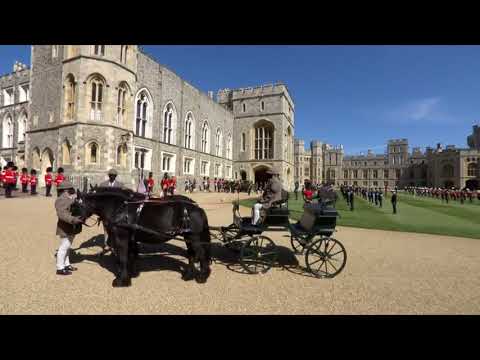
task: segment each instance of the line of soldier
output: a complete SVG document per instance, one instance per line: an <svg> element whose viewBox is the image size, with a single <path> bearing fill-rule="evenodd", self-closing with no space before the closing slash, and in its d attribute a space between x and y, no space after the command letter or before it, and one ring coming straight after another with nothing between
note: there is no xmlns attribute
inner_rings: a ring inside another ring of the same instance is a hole
<svg viewBox="0 0 480 360"><path fill-rule="evenodd" d="M372 205L378 206L382 209L383 205L384 194L381 188L364 188L356 187L341 185L340 190L342 195L350 209L352 212L354 209L354 195L361 196L364 200L368 200ZM398 200L396 187L392 192L391 200L392 206L393 214L397 214L397 204Z"/></svg>
<svg viewBox="0 0 480 360"><path fill-rule="evenodd" d="M451 188L451 189L444 188L412 187L406 187L405 190L408 193L412 195L417 196L429 197L437 199L441 199L442 202L448 203L450 199L454 201L458 201L462 204L468 199L471 204L476 197L480 202L480 191L473 191L468 188L460 189Z"/></svg>
<svg viewBox="0 0 480 360"><path fill-rule="evenodd" d="M29 173L27 168L22 168L21 174L18 173L18 169L13 162L9 161L0 173L0 181L1 185L5 190L5 198L12 198L12 191L17 190L17 186L19 179L23 193L25 194L29 193L28 188L30 185L30 195L37 195L38 178L36 169L31 169ZM57 188L65 179L63 174L64 172L63 168L58 168L56 176L54 178L52 174L53 169L50 167L46 169L45 180L46 197L52 196L51 193L52 184L54 184ZM58 196L58 189L57 194Z"/></svg>

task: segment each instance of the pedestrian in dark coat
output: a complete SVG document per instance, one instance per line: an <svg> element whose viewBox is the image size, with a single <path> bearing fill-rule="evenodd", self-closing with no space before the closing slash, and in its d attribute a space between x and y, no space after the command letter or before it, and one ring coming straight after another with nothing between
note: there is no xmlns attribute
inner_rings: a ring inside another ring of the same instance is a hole
<svg viewBox="0 0 480 360"><path fill-rule="evenodd" d="M396 214L397 212L397 194L395 190L392 193L391 201L393 209L393 214Z"/></svg>

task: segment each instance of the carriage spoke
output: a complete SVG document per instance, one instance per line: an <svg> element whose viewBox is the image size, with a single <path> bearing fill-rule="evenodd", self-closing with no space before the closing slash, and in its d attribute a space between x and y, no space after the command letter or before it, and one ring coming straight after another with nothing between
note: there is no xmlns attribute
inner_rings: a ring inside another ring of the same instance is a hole
<svg viewBox="0 0 480 360"><path fill-rule="evenodd" d="M317 272L317 273L321 271L321 269L322 265L326 262L325 261L324 259L323 261L318 268L316 272Z"/></svg>
<svg viewBox="0 0 480 360"><path fill-rule="evenodd" d="M335 273L339 271L338 270L330 261L330 260L327 259L327 261L330 265L331 266L335 269Z"/></svg>
<svg viewBox="0 0 480 360"><path fill-rule="evenodd" d="M340 253L343 253L344 252L343 249L333 254L329 255L330 259L331 258L336 255Z"/></svg>
<svg viewBox="0 0 480 360"><path fill-rule="evenodd" d="M320 257L318 258L320 259L313 261L315 262L311 262L310 265L313 265L317 263L323 259Z"/></svg>

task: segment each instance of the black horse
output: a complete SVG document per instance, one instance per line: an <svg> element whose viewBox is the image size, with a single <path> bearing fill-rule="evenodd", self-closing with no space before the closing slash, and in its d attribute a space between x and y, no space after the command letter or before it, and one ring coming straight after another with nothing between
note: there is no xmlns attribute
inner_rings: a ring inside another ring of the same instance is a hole
<svg viewBox="0 0 480 360"><path fill-rule="evenodd" d="M139 276L136 266L136 259L138 255L138 248L137 243L158 244L180 237L186 241L188 260L188 265L182 277L185 281L194 279L199 283L205 283L210 274L210 245L211 241L207 216L204 210L188 197L175 195L159 199L145 199L145 196L128 189L120 188L96 187L87 193L77 192L77 198L76 209L84 220L95 214L101 219L110 239L112 248L118 262L118 272L112 284L114 287L131 286L131 277ZM195 265L198 261L200 265L200 271L196 270Z"/></svg>

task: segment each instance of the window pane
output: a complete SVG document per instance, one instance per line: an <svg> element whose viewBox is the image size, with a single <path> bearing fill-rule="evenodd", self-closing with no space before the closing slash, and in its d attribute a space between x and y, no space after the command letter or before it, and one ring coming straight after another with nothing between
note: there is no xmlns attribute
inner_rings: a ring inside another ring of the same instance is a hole
<svg viewBox="0 0 480 360"><path fill-rule="evenodd" d="M96 83L92 83L92 102L95 102L96 100Z"/></svg>
<svg viewBox="0 0 480 360"><path fill-rule="evenodd" d="M102 102L102 92L103 88L102 84L98 84L98 102Z"/></svg>

